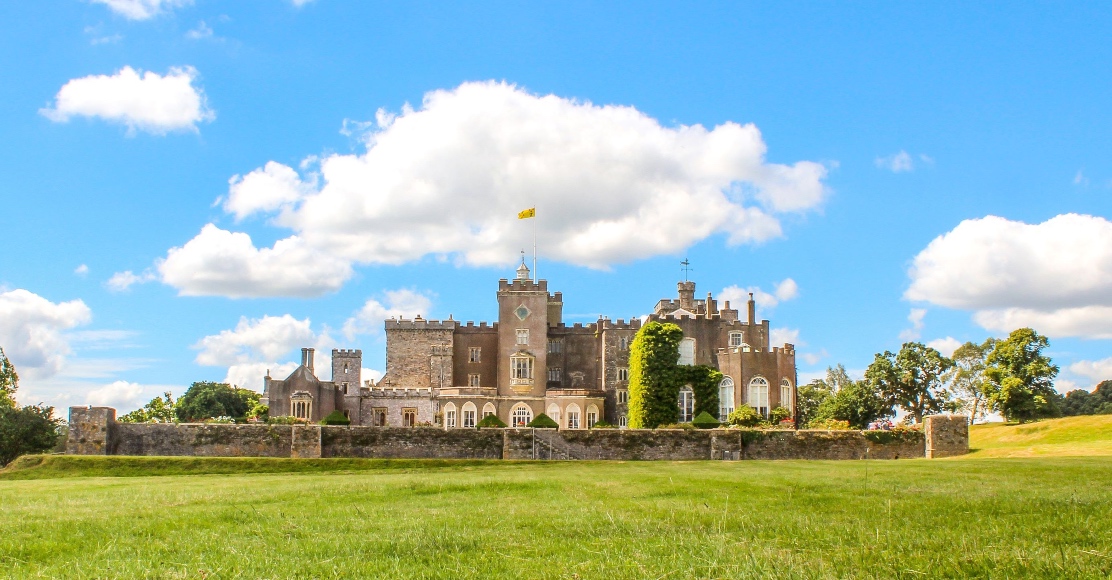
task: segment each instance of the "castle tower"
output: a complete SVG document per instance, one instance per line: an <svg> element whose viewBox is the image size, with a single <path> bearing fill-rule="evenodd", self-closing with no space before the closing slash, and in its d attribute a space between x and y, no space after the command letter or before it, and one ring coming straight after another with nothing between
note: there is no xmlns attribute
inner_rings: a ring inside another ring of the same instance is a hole
<svg viewBox="0 0 1112 580"><path fill-rule="evenodd" d="M550 304L557 301L548 295L546 280L532 281L529 276L530 272L523 259L516 272L517 276L513 281L500 280L497 298L499 307L498 342L499 355L496 382L499 396L544 396L546 388L547 366L547 335Z"/></svg>
<svg viewBox="0 0 1112 580"><path fill-rule="evenodd" d="M361 384L361 350L339 349L332 349L332 380L342 395L358 395Z"/></svg>
<svg viewBox="0 0 1112 580"><path fill-rule="evenodd" d="M679 298L679 306L680 308L694 313L696 309L694 297L695 287L695 283L692 281L686 281L677 283Z"/></svg>

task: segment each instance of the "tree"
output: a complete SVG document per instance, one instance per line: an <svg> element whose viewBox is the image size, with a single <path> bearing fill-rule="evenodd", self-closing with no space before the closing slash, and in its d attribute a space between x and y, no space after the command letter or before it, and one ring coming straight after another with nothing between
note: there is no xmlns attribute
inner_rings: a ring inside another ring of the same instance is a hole
<svg viewBox="0 0 1112 580"><path fill-rule="evenodd" d="M5 354L2 347L0 347L0 407L13 408L18 407L14 397L15 393L18 389L18 381L19 379L14 367Z"/></svg>
<svg viewBox="0 0 1112 580"><path fill-rule="evenodd" d="M969 413L970 423L987 414L986 400L989 384L985 374L987 356L994 348L997 341L993 337L980 344L967 342L954 351L952 358L954 364L949 375L951 392L955 395L955 409Z"/></svg>
<svg viewBox="0 0 1112 580"><path fill-rule="evenodd" d="M674 380L678 386L688 385L692 387L694 402L693 417L703 413L707 413L713 416L717 416L719 409L719 385L725 376L715 368L705 365L692 365L690 366L677 366L674 370ZM673 405L677 406L678 400Z"/></svg>
<svg viewBox="0 0 1112 580"><path fill-rule="evenodd" d="M1030 328L1021 328L1012 332L1007 339L998 341L986 358L985 375L989 382L987 397L990 407L1004 415L1005 420L1023 422L1041 417L1054 416L1060 412L1057 402L1060 397L1054 389L1053 382L1059 370L1042 351L1050 346L1048 339Z"/></svg>
<svg viewBox="0 0 1112 580"><path fill-rule="evenodd" d="M815 379L809 383L799 386L796 393L797 425L803 429L812 421L816 419L818 411L826 400L832 396L833 392L828 383L821 379Z"/></svg>
<svg viewBox="0 0 1112 580"><path fill-rule="evenodd" d="M222 417L229 417L239 420L244 419L248 411L258 403L260 395L254 391L236 388L224 383L202 381L193 383L187 391L178 401L175 407L175 415L179 421L194 421Z"/></svg>
<svg viewBox="0 0 1112 580"><path fill-rule="evenodd" d="M128 413L119 418L119 422L140 423L169 423L177 421L176 410L176 405L173 399L171 392L167 391L160 397L156 397L149 402L143 407Z"/></svg>
<svg viewBox="0 0 1112 580"><path fill-rule="evenodd" d="M829 420L846 421L853 429L866 429L869 423L891 414L892 408L877 391L875 386L866 381L851 381L844 384L818 407L815 414L815 419L820 421Z"/></svg>
<svg viewBox="0 0 1112 580"><path fill-rule="evenodd" d="M676 423L678 417L678 401L679 385L673 380L679 356L678 348L683 335L682 330L676 324L653 321L641 327L630 346L629 369L629 428L654 428L662 424Z"/></svg>
<svg viewBox="0 0 1112 580"><path fill-rule="evenodd" d="M899 354L894 354L889 351L876 355L874 361L866 371L865 377L871 387L877 390L888 407L899 406L912 416L917 424L921 423L924 415L941 412L952 396L945 387L944 376L953 363L936 350L917 342L903 343Z"/></svg>
<svg viewBox="0 0 1112 580"><path fill-rule="evenodd" d="M1106 380L1098 384L1094 391L1090 392L1083 389L1078 389L1068 392L1062 402L1062 413L1066 416L1112 414L1112 380Z"/></svg>

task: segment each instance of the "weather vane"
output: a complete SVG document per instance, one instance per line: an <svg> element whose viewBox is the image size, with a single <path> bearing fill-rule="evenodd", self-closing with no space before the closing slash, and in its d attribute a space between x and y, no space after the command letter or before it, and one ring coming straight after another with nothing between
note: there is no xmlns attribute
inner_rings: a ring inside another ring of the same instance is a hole
<svg viewBox="0 0 1112 580"><path fill-rule="evenodd" d="M688 278L689 272L694 269L690 267L690 263L689 259L685 258L686 259L680 262L685 276L685 282L689 281Z"/></svg>

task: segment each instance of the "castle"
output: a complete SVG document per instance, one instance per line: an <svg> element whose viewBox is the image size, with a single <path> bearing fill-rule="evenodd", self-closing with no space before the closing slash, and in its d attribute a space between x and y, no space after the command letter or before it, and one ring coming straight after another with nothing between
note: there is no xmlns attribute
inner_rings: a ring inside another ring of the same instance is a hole
<svg viewBox="0 0 1112 580"><path fill-rule="evenodd" d="M602 420L625 428L628 420L628 350L643 321L601 318L595 324L563 324L561 292L549 293L547 280L533 280L523 260L515 279L498 281L498 322L462 323L452 319L437 321L417 318L385 321L387 344L386 373L379 382L361 380L362 353L358 350L332 350L332 381L320 381L315 374L313 349L302 349L302 364L285 379L264 378L263 402L269 405L271 416L292 416L316 422L338 409L355 425L384 426L432 425L445 429L473 428L484 416L493 414L512 427L524 426L543 412L567 429L585 429ZM715 367L725 375L719 387L720 419L724 419L738 405L749 405L765 416L778 405L794 411L796 382L795 346L771 347L769 321L756 321L755 303L750 293L746 321L725 301L721 308L708 292L706 299L695 299L695 282L678 282L678 300L661 299L647 319L675 323L683 330L679 364L703 364ZM677 401L679 421L686 422L693 419L694 400L691 388L683 388Z"/></svg>

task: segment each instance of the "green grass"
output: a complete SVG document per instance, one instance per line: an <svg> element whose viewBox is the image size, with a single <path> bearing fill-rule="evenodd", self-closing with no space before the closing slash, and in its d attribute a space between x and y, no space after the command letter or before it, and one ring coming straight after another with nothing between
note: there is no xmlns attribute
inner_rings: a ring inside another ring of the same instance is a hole
<svg viewBox="0 0 1112 580"><path fill-rule="evenodd" d="M1032 577L1107 578L1112 572L1112 457L1066 458L861 461L631 462L397 462L362 460L208 460L189 458L50 458L35 467L31 458L0 479L0 577L125 578L813 578ZM72 476L29 480L14 479L38 471ZM86 477L105 473L127 474L132 477ZM146 469L167 475L139 476ZM212 473L239 469L255 473Z"/></svg>
<svg viewBox="0 0 1112 580"><path fill-rule="evenodd" d="M973 457L1027 457L1112 456L1112 415L1096 415L1053 419L1018 425L991 424L972 426L970 433L970 446L974 451Z"/></svg>

